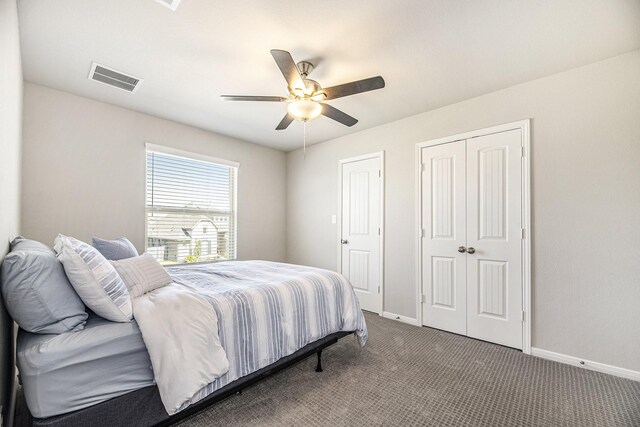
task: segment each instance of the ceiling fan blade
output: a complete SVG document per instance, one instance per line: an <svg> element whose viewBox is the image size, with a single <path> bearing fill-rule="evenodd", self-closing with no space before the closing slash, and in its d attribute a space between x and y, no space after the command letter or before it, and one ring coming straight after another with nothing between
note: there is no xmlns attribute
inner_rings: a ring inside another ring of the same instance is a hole
<svg viewBox="0 0 640 427"><path fill-rule="evenodd" d="M283 130L287 128L293 121L294 117L288 113L287 113L283 119L281 121L276 128L276 130Z"/></svg>
<svg viewBox="0 0 640 427"><path fill-rule="evenodd" d="M350 127L356 124L358 120L351 116L332 106L328 104L322 104L322 115L323 115Z"/></svg>
<svg viewBox="0 0 640 427"><path fill-rule="evenodd" d="M225 95L220 95L221 99L225 100L236 101L255 101L278 102L283 102L288 100L288 98L281 97L277 96L247 96Z"/></svg>
<svg viewBox="0 0 640 427"><path fill-rule="evenodd" d="M361 80L343 84L323 89L327 96L326 99L334 99L383 88L385 87L385 80L380 76L370 78Z"/></svg>
<svg viewBox="0 0 640 427"><path fill-rule="evenodd" d="M297 87L300 88L304 88L301 75L290 53L284 50L272 49L271 53L273 57L284 77L288 85L291 90Z"/></svg>

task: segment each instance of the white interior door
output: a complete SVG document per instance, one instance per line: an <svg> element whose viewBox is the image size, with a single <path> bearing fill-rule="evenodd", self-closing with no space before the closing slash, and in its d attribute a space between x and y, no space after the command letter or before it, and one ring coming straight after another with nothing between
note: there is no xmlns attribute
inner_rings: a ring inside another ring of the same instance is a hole
<svg viewBox="0 0 640 427"><path fill-rule="evenodd" d="M522 130L516 129L423 148L420 153L422 162L421 191L422 257L421 261L423 298L422 311L423 324L480 339L516 348L522 349L523 294L522 263L523 246L522 183Z"/></svg>
<svg viewBox="0 0 640 427"><path fill-rule="evenodd" d="M522 184L521 131L518 129L474 138L467 143L467 336L522 349L522 214L521 210Z"/></svg>
<svg viewBox="0 0 640 427"><path fill-rule="evenodd" d="M422 186L423 190L422 221L424 230L422 258L423 308L424 325L466 335L466 254L458 251L459 247L466 245L465 170L466 166L465 153L465 140L452 143L422 148Z"/></svg>
<svg viewBox="0 0 640 427"><path fill-rule="evenodd" d="M350 281L358 298L362 309L378 313L381 312L380 288L381 284L381 253L380 249L381 229L381 157L373 157L360 160L341 162L342 190L341 235L341 262L342 272Z"/></svg>

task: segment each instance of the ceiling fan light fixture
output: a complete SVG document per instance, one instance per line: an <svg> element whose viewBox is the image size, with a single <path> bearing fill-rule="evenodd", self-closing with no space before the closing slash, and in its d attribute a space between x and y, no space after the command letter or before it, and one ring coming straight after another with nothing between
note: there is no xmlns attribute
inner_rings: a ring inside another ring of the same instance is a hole
<svg viewBox="0 0 640 427"><path fill-rule="evenodd" d="M287 109L288 113L296 119L304 121L311 120L319 117L322 112L322 105L317 102L311 100L305 99L300 99L291 102L287 105Z"/></svg>
<svg viewBox="0 0 640 427"><path fill-rule="evenodd" d="M296 64L288 51L277 49L272 49L271 54L284 78L287 84L287 97L275 96L251 96L221 95L221 99L239 101L287 102L287 113L277 126L275 130L284 130L295 120L306 121L314 119L322 115L337 122L349 127L354 126L358 120L325 102L335 99L383 88L385 84L383 77L378 76L324 88L317 81L307 78L315 66L311 62L303 61Z"/></svg>

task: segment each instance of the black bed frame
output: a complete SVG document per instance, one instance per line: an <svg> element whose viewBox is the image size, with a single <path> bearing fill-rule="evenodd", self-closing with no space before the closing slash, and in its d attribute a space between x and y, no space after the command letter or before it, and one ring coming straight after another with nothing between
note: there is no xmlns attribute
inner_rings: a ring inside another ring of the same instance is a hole
<svg viewBox="0 0 640 427"><path fill-rule="evenodd" d="M9 426L13 419L13 409L15 404L15 325L7 311L1 293L0 296L0 393L0 415L5 426Z"/></svg>
<svg viewBox="0 0 640 427"><path fill-rule="evenodd" d="M267 377L316 353L317 357L316 372L322 372L321 357L323 349L335 343L341 338L354 332L334 333L312 343L266 367L236 380L209 395L203 399L170 417L162 405L157 387L153 386L143 388L78 411L43 419L31 418L26 406L18 426L56 427L115 426L169 426L207 407L235 394ZM25 413L28 419L24 419Z"/></svg>

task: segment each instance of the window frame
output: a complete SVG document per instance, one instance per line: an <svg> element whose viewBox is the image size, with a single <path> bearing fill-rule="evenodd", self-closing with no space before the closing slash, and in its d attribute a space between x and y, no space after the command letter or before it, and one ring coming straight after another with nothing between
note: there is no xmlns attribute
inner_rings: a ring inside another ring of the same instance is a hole
<svg viewBox="0 0 640 427"><path fill-rule="evenodd" d="M143 197L144 221L144 234L145 253L148 248L147 194L148 190L148 181L147 177L148 163L148 153L153 152L164 155L217 164L235 169L233 176L233 191L230 195L230 205L232 209L233 226L231 232L234 243L234 251L233 256L226 260L209 260L192 263L179 263L174 265L192 265L221 262L226 261L234 261L238 259L238 241L237 237L238 221L237 202L238 196L238 178L240 166L240 162L215 157L204 154L151 143L145 143L144 158L145 165L144 170L144 193Z"/></svg>

